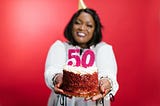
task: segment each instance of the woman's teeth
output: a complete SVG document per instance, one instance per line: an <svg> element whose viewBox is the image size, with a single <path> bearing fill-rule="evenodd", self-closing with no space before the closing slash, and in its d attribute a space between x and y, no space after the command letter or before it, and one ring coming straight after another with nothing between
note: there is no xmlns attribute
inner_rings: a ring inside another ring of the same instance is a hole
<svg viewBox="0 0 160 106"><path fill-rule="evenodd" d="M86 36L85 35L84 33L78 32L78 35L82 37Z"/></svg>

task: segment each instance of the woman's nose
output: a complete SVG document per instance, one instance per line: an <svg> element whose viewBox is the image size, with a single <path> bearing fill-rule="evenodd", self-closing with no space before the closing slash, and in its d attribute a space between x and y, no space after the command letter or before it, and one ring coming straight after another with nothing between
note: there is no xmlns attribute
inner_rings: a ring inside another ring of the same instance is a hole
<svg viewBox="0 0 160 106"><path fill-rule="evenodd" d="M81 31L82 30L86 30L86 26L84 24L80 26Z"/></svg>

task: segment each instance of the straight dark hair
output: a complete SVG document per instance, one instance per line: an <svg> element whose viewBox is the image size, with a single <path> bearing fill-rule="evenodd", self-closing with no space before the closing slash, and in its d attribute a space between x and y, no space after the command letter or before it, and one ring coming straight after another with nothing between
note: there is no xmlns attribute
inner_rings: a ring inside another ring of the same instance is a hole
<svg viewBox="0 0 160 106"><path fill-rule="evenodd" d="M88 47L92 46L92 45L96 46L96 43L97 45L100 41L101 43L102 38L102 34L101 30L103 26L102 25L100 21L100 19L98 15L95 10L88 8L84 9L81 9L79 10L74 14L69 22L66 27L64 31L64 36L69 42L71 44L75 46L75 45L79 45L78 44L74 39L72 35L72 31L73 25L75 22L78 16L83 12L87 13L91 15L95 23L95 29L93 35L93 36L87 43Z"/></svg>

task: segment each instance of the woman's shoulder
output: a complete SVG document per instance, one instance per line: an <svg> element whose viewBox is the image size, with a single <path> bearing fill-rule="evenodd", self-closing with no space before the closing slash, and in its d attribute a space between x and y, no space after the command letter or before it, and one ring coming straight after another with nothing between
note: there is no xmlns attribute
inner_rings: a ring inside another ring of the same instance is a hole
<svg viewBox="0 0 160 106"><path fill-rule="evenodd" d="M59 40L55 40L57 41L53 42L52 46L63 46L68 45L68 43L64 41Z"/></svg>
<svg viewBox="0 0 160 106"><path fill-rule="evenodd" d="M56 40L53 44L54 45L62 45L63 43L64 42L60 40Z"/></svg>
<svg viewBox="0 0 160 106"><path fill-rule="evenodd" d="M65 46L64 42L60 40L56 40L55 43L54 41L50 48L64 48Z"/></svg>
<svg viewBox="0 0 160 106"><path fill-rule="evenodd" d="M96 48L113 48L111 47L113 46L108 43L103 41L101 42L96 45Z"/></svg>
<svg viewBox="0 0 160 106"><path fill-rule="evenodd" d="M55 47L53 48L57 47L66 49L67 48L73 47L74 46L70 44L66 41L56 40L51 46L51 48Z"/></svg>
<svg viewBox="0 0 160 106"><path fill-rule="evenodd" d="M96 45L95 49L96 53L98 53L102 54L103 53L101 52L106 53L113 51L112 45L108 43L102 41L101 43L100 41L100 43Z"/></svg>

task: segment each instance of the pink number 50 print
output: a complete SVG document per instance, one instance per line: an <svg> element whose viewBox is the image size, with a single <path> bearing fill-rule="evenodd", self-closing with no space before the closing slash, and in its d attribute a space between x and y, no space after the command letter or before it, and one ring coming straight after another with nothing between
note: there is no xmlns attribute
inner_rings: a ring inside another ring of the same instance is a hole
<svg viewBox="0 0 160 106"><path fill-rule="evenodd" d="M82 65L82 67L88 67L93 65L94 64L95 56L93 51L91 50L86 50L83 54L81 59L79 55L80 51L79 49L69 49L68 54L68 59L69 59L67 64L69 65L73 65L78 66Z"/></svg>
<svg viewBox="0 0 160 106"><path fill-rule="evenodd" d="M80 50L78 49L69 49L68 53L68 57L69 61L68 59L68 65L71 65L80 66L80 59L79 54Z"/></svg>

